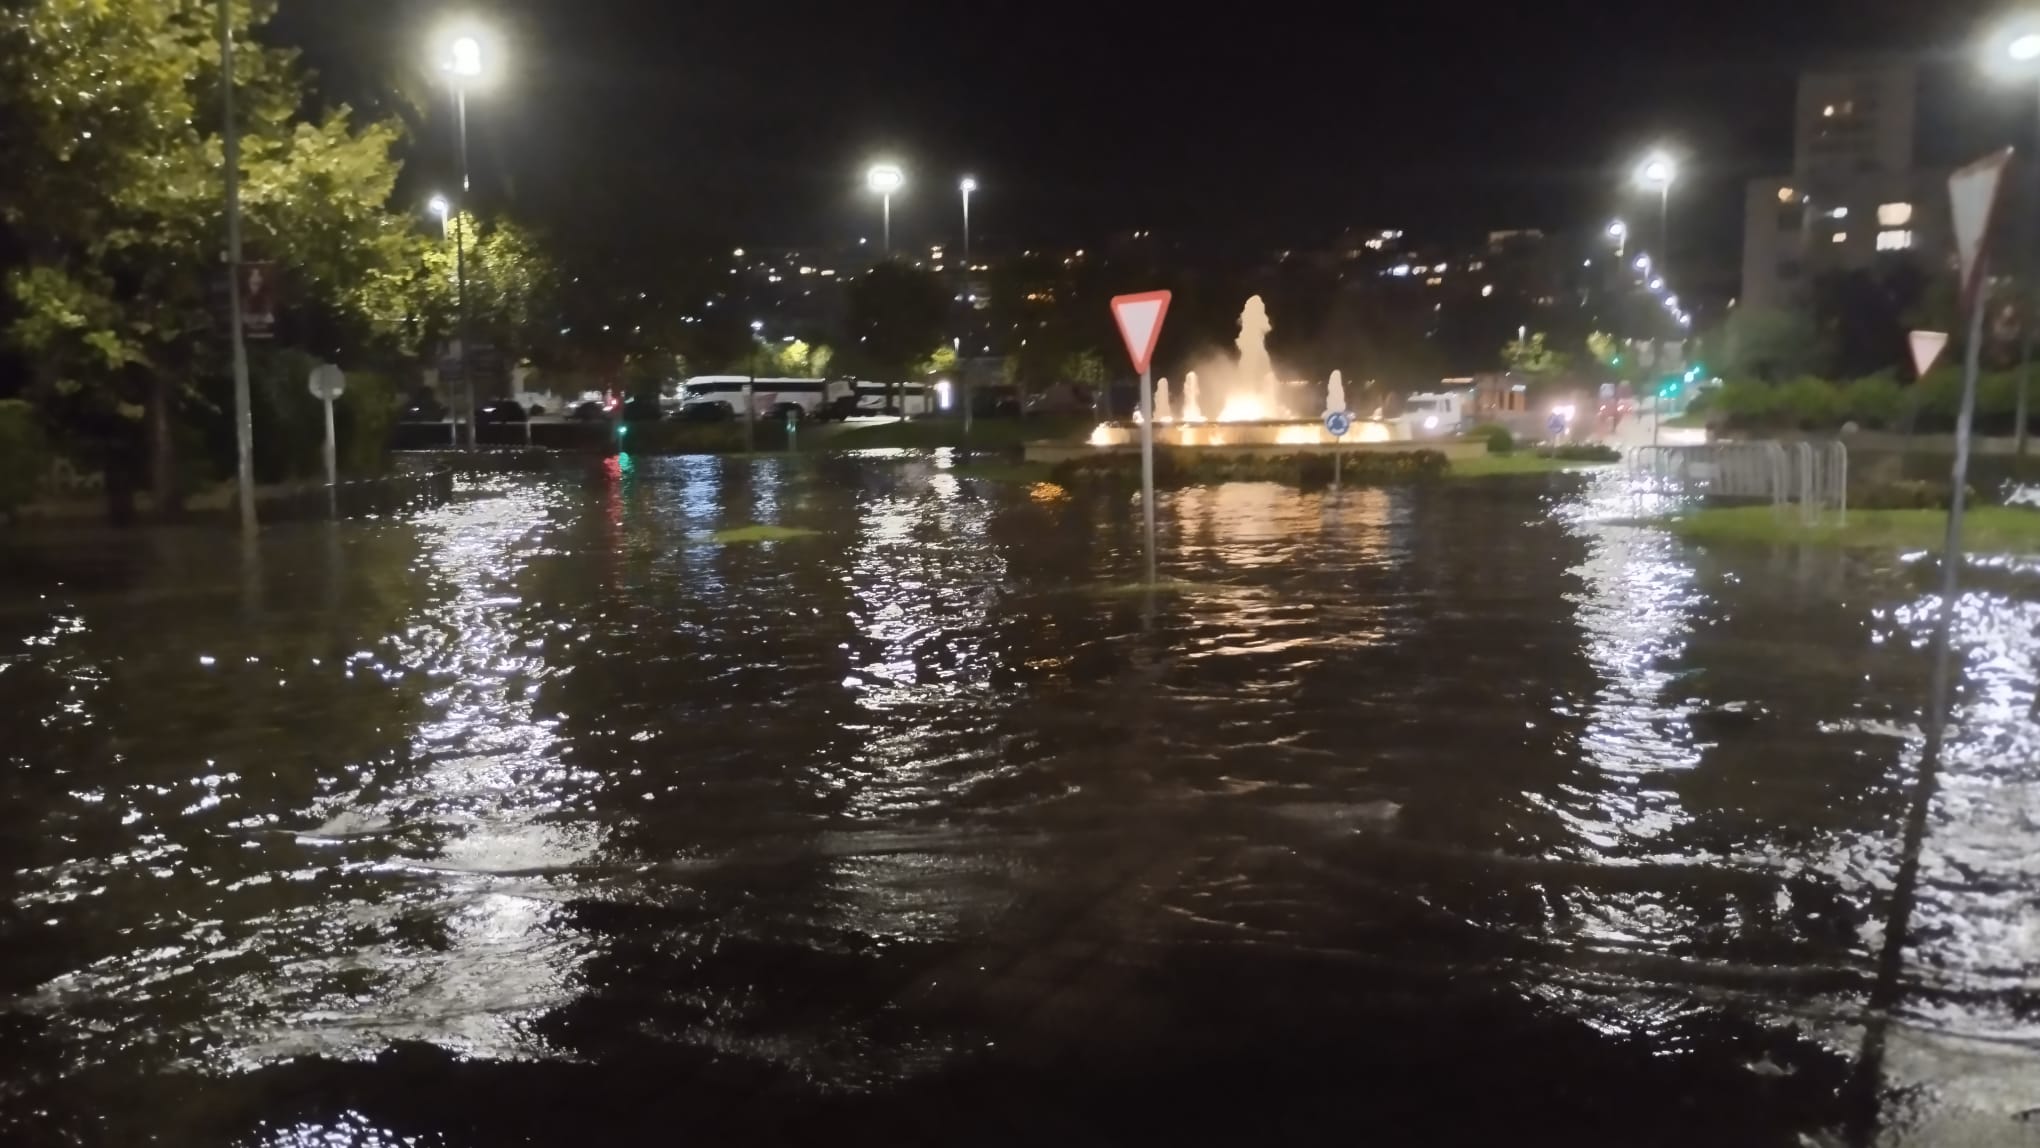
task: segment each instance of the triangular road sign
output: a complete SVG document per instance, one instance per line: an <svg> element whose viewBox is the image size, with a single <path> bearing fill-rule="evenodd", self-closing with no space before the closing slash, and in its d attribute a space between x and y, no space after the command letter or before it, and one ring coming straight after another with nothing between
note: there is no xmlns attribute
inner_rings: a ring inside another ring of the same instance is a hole
<svg viewBox="0 0 2040 1148"><path fill-rule="evenodd" d="M1956 246L1960 263L1962 294L1965 305L1971 302L1980 283L1984 252L2004 171L2012 155L2012 149L2005 148L1954 172L1948 180Z"/></svg>
<svg viewBox="0 0 2040 1148"><path fill-rule="evenodd" d="M1114 297L1110 302L1113 314L1136 372L1146 372L1171 299L1171 293L1166 290Z"/></svg>
<svg viewBox="0 0 2040 1148"><path fill-rule="evenodd" d="M1918 330L1909 333L1909 342L1917 377L1924 377L1949 341L1949 334L1945 332Z"/></svg>

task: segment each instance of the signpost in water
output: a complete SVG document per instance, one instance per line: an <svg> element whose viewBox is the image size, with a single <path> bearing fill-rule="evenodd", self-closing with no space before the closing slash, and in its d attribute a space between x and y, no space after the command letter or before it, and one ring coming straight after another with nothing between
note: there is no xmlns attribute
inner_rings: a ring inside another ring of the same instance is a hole
<svg viewBox="0 0 2040 1148"><path fill-rule="evenodd" d="M1156 579L1153 461L1153 426L1154 418L1150 362L1171 298L1167 290L1114 297L1111 301L1112 311L1135 370L1140 373L1140 411L1142 431L1142 503L1147 542L1146 580L1151 586Z"/></svg>

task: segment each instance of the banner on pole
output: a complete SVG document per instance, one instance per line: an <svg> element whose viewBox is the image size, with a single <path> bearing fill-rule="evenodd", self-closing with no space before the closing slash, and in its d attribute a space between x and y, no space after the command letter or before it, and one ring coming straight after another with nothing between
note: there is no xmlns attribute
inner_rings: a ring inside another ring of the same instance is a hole
<svg viewBox="0 0 2040 1148"><path fill-rule="evenodd" d="M249 339L267 339L273 337L275 322L275 264L267 262L244 262L237 266L243 337Z"/></svg>

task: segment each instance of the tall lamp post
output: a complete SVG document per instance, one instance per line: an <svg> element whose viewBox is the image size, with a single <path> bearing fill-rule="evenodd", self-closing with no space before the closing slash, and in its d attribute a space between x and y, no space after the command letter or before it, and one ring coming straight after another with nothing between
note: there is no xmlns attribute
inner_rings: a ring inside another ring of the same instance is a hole
<svg viewBox="0 0 2040 1148"><path fill-rule="evenodd" d="M473 34L463 34L451 39L446 67L455 95L461 189L461 210L453 214L456 261L458 320L460 351L459 359L467 420L466 445L472 451L477 441L477 419L472 365L469 311L465 288L464 247L464 219L471 187L468 158L466 101L469 88L480 80L483 74L483 51L481 41Z"/></svg>
<svg viewBox="0 0 2040 1148"><path fill-rule="evenodd" d="M1628 233L1627 225L1620 219L1611 222L1607 228L1607 234L1616 241L1616 257L1618 261L1626 258L1626 240Z"/></svg>
<svg viewBox="0 0 2040 1148"><path fill-rule="evenodd" d="M978 187L977 180L966 175L959 183L962 201L962 219L963 253L966 272L969 268L970 258L970 197Z"/></svg>
<svg viewBox="0 0 2040 1148"><path fill-rule="evenodd" d="M884 235L883 250L885 254L890 255L890 196L903 185L903 173L898 166L890 164L878 164L870 168L867 174L867 184L869 189L880 194L883 202Z"/></svg>
<svg viewBox="0 0 2040 1148"><path fill-rule="evenodd" d="M2026 187L2024 272L2021 277L2021 350L2015 409L2015 454L2025 456L2028 446L2029 384L2034 337L2035 274L2040 271L2040 180L2031 166L2018 175ZM2040 81L2040 14L2026 14L2000 30L1991 42L1986 69L2016 80Z"/></svg>
<svg viewBox="0 0 2040 1148"><path fill-rule="evenodd" d="M1640 187L1657 189L1660 196L1660 231L1657 264L1662 269L1668 261L1669 231L1669 190L1676 177L1676 167L1673 160L1660 150L1649 155L1638 166L1635 178Z"/></svg>
<svg viewBox="0 0 2040 1148"><path fill-rule="evenodd" d="M242 248L240 200L239 143L234 98L234 53L228 1L218 0L217 31L221 54L225 183L228 248L230 331L234 390L239 514L244 541L253 546L257 525L252 452L251 386L243 327L242 302L240 297Z"/></svg>

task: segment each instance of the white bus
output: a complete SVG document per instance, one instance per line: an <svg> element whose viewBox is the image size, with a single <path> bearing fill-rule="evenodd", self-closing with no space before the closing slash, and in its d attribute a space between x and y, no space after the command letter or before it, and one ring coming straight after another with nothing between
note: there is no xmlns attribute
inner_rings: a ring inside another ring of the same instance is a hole
<svg viewBox="0 0 2040 1148"><path fill-rule="evenodd" d="M872 380L776 378L727 375L691 377L680 387L679 417L720 418L742 415L745 387L751 387L753 415L759 419L782 418L792 409L802 418L840 418L897 414L913 417L928 414L936 407L934 389L923 383L886 383Z"/></svg>
<svg viewBox="0 0 2040 1148"><path fill-rule="evenodd" d="M752 396L752 413L759 418L783 418L791 409L804 418L820 415L830 399L831 382L821 379L726 376L693 376L682 384L679 397L680 417L729 417L742 415L745 389L749 386Z"/></svg>

